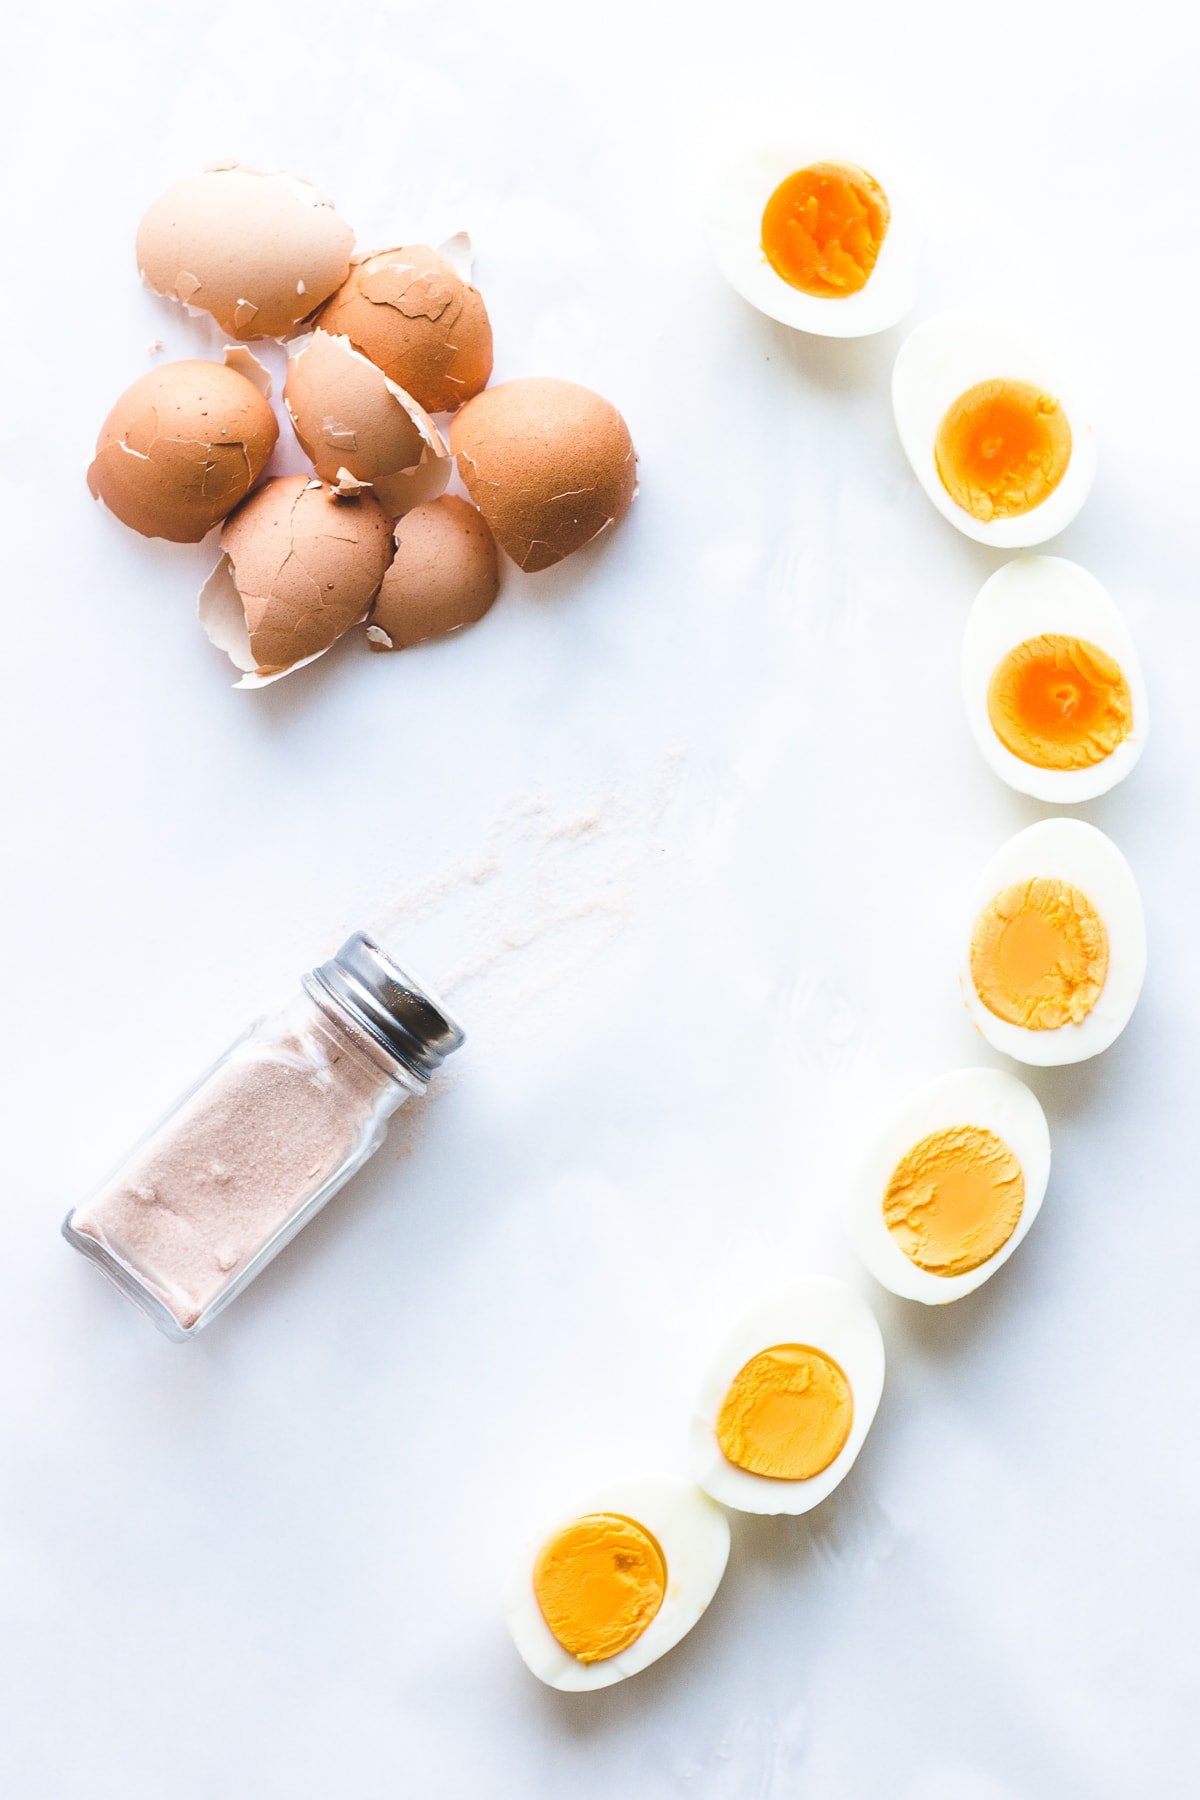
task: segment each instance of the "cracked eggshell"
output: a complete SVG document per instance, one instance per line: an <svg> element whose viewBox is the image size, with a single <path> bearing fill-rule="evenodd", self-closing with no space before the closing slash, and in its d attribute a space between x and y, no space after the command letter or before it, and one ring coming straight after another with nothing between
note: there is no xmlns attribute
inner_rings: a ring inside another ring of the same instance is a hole
<svg viewBox="0 0 1200 1800"><path fill-rule="evenodd" d="M273 383L269 369L244 345L236 343L224 345L222 359L225 365L236 370L252 383L267 400L272 397Z"/></svg>
<svg viewBox="0 0 1200 1800"><path fill-rule="evenodd" d="M427 245L405 246L371 253L355 263L340 288L321 311L317 323L331 335L341 335L430 412L453 411L482 390L491 376L493 360L491 328L482 298L462 272L465 240L461 235L439 251Z"/></svg>
<svg viewBox="0 0 1200 1800"><path fill-rule="evenodd" d="M346 280L354 236L328 199L309 183L285 173L267 173L235 164L180 178L153 202L139 225L136 242L138 266L151 289L196 309L209 312L229 335L241 340L288 334Z"/></svg>
<svg viewBox="0 0 1200 1800"><path fill-rule="evenodd" d="M198 542L245 497L265 466L277 441L278 427L273 412L258 388L237 369L213 361L189 360L157 366L134 382L115 404L102 427L87 478L91 493L124 523L145 535L181 542Z"/></svg>
<svg viewBox="0 0 1200 1800"><path fill-rule="evenodd" d="M296 435L319 475L343 495L368 488L392 516L443 492L452 469L447 445L424 410L343 336L333 336L319 327L290 354L284 398Z"/></svg>
<svg viewBox="0 0 1200 1800"><path fill-rule="evenodd" d="M563 380L528 377L494 386L464 406L451 423L450 442L464 483L505 552L525 571L545 570L578 549L625 515L636 493L636 456L627 426L615 407L590 390Z"/></svg>
<svg viewBox="0 0 1200 1800"><path fill-rule="evenodd" d="M481 619L496 599L500 583L498 550L490 529L477 508L458 496L446 495L411 510L394 529L395 550L378 595L367 632L371 645L378 649L404 649L429 638L454 632Z"/></svg>
<svg viewBox="0 0 1200 1800"><path fill-rule="evenodd" d="M339 499L319 482L299 474L268 481L226 523L221 534L222 558L200 593L199 616L208 636L243 672L242 687L261 686L317 658L367 613L388 565L392 549L389 519L373 498Z"/></svg>

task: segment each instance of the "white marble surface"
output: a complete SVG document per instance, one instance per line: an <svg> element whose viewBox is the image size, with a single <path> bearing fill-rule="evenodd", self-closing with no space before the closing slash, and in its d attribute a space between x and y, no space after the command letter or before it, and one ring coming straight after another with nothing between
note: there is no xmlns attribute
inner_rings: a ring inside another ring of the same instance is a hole
<svg viewBox="0 0 1200 1800"><path fill-rule="evenodd" d="M1195 1172L1197 792L1195 543L1197 28L1189 8L1015 0L996 21L950 0L840 7L520 7L337 7L82 6L26 11L6 44L5 536L6 1042L12 1141L0 1276L0 1738L5 1800L326 1800L810 1796L818 1800L1104 1800L1188 1792L1197 1698L1197 1209ZM747 311L711 270L696 222L695 177L707 141L773 99L866 119L926 197L930 240L918 312L986 303L1066 339L1092 378L1103 442L1096 492L1058 547L1109 583L1141 645L1156 711L1154 741L1127 787L1083 810L1122 844L1144 884L1152 974L1130 1030L1099 1063L1034 1077L1052 1124L1055 1166L1043 1215L1009 1268L971 1300L932 1315L874 1291L841 1243L830 1210L866 1123L915 1079L987 1057L955 993L954 938L976 869L1004 836L1044 810L1001 788L973 750L957 694L959 638L968 603L995 561L938 519L904 465L889 414L887 376L901 333L860 345L805 342ZM140 208L169 176L226 153L323 182L367 243L470 226L504 375L554 373L593 384L625 410L642 455L642 493L624 529L556 574L510 581L492 616L464 639L385 660L356 642L266 693L236 693L191 616L211 551L144 544L93 509L81 477L96 425L160 336L169 355L210 353L218 340L138 289L130 242ZM351 926L381 921L416 967L451 984L472 1038L450 1075L362 1177L200 1341L168 1345L57 1238L60 1215L236 1028ZM891 1361L880 1417L850 1482L808 1522L738 1520L727 1581L693 1637L649 1674L590 1699L543 1691L514 1658L497 1602L513 1541L549 1506L619 1474L675 1463L701 1365L735 1311L790 1272L845 1273L876 1301Z"/></svg>

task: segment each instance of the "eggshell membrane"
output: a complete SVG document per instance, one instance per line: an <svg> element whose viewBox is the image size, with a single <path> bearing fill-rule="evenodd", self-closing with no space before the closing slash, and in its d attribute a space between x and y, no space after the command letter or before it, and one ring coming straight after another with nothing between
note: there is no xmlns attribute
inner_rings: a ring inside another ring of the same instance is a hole
<svg viewBox="0 0 1200 1800"><path fill-rule="evenodd" d="M987 865L977 883L968 910L960 958L960 988L973 1021L984 1038L996 1049L1030 1066L1060 1066L1085 1060L1107 1049L1128 1023L1140 994L1146 967L1146 940L1143 910L1136 879L1125 857L1102 831L1080 820L1054 816L1031 825L1008 840ZM1097 910L1109 938L1109 962L1105 982L1093 1008L1079 1024L1069 1022L1054 1030L1033 1030L1000 1018L989 1011L975 989L970 964L971 937L977 916L1005 887L1039 877L1057 879L1077 887Z"/></svg>
<svg viewBox="0 0 1200 1800"><path fill-rule="evenodd" d="M272 377L267 367L243 343L225 344L222 354L224 364L244 375L259 391L265 399L270 399L273 391Z"/></svg>
<svg viewBox="0 0 1200 1800"><path fill-rule="evenodd" d="M231 336L240 339L287 335L347 278L354 234L316 187L293 176L231 165L184 177L170 185L150 206L139 225L136 243L138 265L147 283L157 292L212 315Z"/></svg>
<svg viewBox="0 0 1200 1800"><path fill-rule="evenodd" d="M462 408L451 423L450 442L464 483L505 553L527 572L540 571L557 563L623 517L636 494L636 456L626 423L614 407L589 389L555 378L525 378L494 386Z"/></svg>
<svg viewBox="0 0 1200 1800"><path fill-rule="evenodd" d="M812 132L748 149L722 167L710 184L705 210L706 229L718 268L737 293L765 315L798 331L834 338L856 338L887 330L912 309L916 294L920 267L922 230L916 207L903 185L896 182L884 161L877 161L864 145L839 149L839 136ZM798 291L773 269L762 248L762 215L769 197L790 174L824 161L863 168L880 184L889 203L890 219L874 269L861 290L843 297L827 298Z"/></svg>
<svg viewBox="0 0 1200 1800"><path fill-rule="evenodd" d="M1149 708L1143 672L1134 641L1116 605L1100 582L1082 567L1064 558L1037 555L1016 559L997 570L982 587L968 617L963 640L962 679L965 708L971 732L989 767L1013 788L1052 805L1075 805L1106 793L1130 772L1143 753L1149 729ZM1132 723L1130 732L1109 756L1089 767L1067 770L1043 769L1022 761L997 736L988 713L988 688L996 667L1017 645L1045 634L1059 634L1088 641L1114 658L1130 689Z"/></svg>
<svg viewBox="0 0 1200 1800"><path fill-rule="evenodd" d="M412 509L394 528L394 555L382 583L367 632L373 646L380 649L402 649L475 623L490 609L500 589L499 559L494 537L477 509L459 496L446 495Z"/></svg>
<svg viewBox="0 0 1200 1800"><path fill-rule="evenodd" d="M606 1688L648 1667L680 1642L707 1609L722 1579L729 1555L730 1525L719 1507L691 1482L677 1476L648 1476L615 1483L589 1495L584 1503L554 1519L522 1548L505 1596L505 1610L516 1648L533 1674L560 1691L593 1691ZM533 1569L539 1550L546 1540L574 1520L591 1513L613 1513L633 1520L654 1537L663 1553L667 1574L667 1592L658 1612L642 1634L628 1648L614 1656L589 1664L582 1663L557 1641L541 1613L533 1587Z"/></svg>
<svg viewBox="0 0 1200 1800"><path fill-rule="evenodd" d="M391 535L389 518L373 498L339 499L319 482L298 474L269 481L228 520L221 533L222 559L201 592L200 615L208 635L245 673L240 686L261 685L321 656L347 629L365 617L391 557Z"/></svg>
<svg viewBox="0 0 1200 1800"><path fill-rule="evenodd" d="M929 1082L908 1097L874 1132L844 1202L843 1219L849 1240L872 1275L893 1294L925 1304L943 1304L959 1299L980 1286L1006 1262L1026 1236L1040 1209L1049 1177L1051 1153L1049 1129L1042 1108L1033 1093L1011 1073L993 1068L962 1069ZM919 1267L903 1252L884 1220L883 1200L896 1167L913 1147L932 1134L964 1125L976 1126L1001 1138L1018 1158L1024 1180L1024 1200L1015 1229L997 1252L975 1269L953 1276L941 1276Z"/></svg>
<svg viewBox="0 0 1200 1800"><path fill-rule="evenodd" d="M493 367L492 332L482 297L457 268L459 242L452 257L428 245L411 245L373 252L355 263L337 292L323 309L316 323L332 335L343 335L429 412L453 411L485 387Z"/></svg>
<svg viewBox="0 0 1200 1800"><path fill-rule="evenodd" d="M451 461L448 449L432 420L416 402L345 339L316 328L290 356L283 397L297 437L320 476L344 494L369 486L375 498L393 515L442 493L450 477Z"/></svg>
<svg viewBox="0 0 1200 1800"><path fill-rule="evenodd" d="M800 1515L818 1505L844 1478L858 1456L876 1412L884 1383L884 1349L879 1327L866 1301L845 1283L827 1277L811 1277L771 1297L749 1311L724 1340L700 1388L689 1432L689 1462L698 1485L723 1505L748 1513ZM725 1458L716 1435L716 1421L730 1385L745 1363L762 1351L785 1342L807 1345L835 1359L849 1380L853 1401L853 1417L847 1441L829 1466L808 1480L788 1481L758 1475L734 1465Z"/></svg>
<svg viewBox="0 0 1200 1800"><path fill-rule="evenodd" d="M236 369L214 361L190 360L161 365L144 374L121 395L102 426L87 477L90 490L120 520L140 533L177 542L198 542L246 496L268 461L279 434L275 416L258 388Z"/></svg>
<svg viewBox="0 0 1200 1800"><path fill-rule="evenodd" d="M897 357L892 378L893 409L902 446L919 482L938 511L964 535L995 548L1020 548L1040 544L1063 530L1074 519L1090 493L1096 469L1095 431L1075 382L1045 346L1028 332L1003 320L968 313L948 312L925 321L908 336ZM938 472L934 448L941 422L952 403L975 385L996 378L1026 381L1058 398L1072 432L1071 456L1060 483L1041 503L1025 514L989 520L976 519L952 499Z"/></svg>

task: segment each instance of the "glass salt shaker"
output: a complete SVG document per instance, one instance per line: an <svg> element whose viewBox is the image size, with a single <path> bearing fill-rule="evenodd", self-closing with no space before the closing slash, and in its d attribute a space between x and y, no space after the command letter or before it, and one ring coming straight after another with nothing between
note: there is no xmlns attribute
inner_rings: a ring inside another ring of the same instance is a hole
<svg viewBox="0 0 1200 1800"><path fill-rule="evenodd" d="M87 1256L172 1339L186 1341L226 1306L357 1171L383 1141L390 1116L410 1095L422 1093L445 1058L462 1045L464 1033L436 999L403 971L368 934L354 934L332 958L303 978L301 992L285 1008L254 1023L87 1200L73 1210L62 1227L67 1240Z"/></svg>

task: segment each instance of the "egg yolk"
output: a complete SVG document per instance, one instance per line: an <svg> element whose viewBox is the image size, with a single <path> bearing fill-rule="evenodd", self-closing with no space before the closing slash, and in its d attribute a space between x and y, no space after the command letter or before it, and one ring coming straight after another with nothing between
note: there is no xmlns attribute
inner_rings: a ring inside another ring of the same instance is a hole
<svg viewBox="0 0 1200 1800"><path fill-rule="evenodd" d="M1091 642L1060 634L1048 634L1020 643L999 662L989 682L987 705L992 728L1009 751L1023 761L1043 769L1068 770L1089 767L1106 759L1128 735L1133 721L1129 687L1119 665Z"/></svg>
<svg viewBox="0 0 1200 1800"><path fill-rule="evenodd" d="M890 221L890 207L882 188L866 171L853 166L823 161L792 173L774 191L764 209L761 231L762 249L772 268L792 287L816 297L843 297L863 289L874 268Z"/></svg>
<svg viewBox="0 0 1200 1800"><path fill-rule="evenodd" d="M560 1645L581 1662L591 1663L610 1658L636 1642L656 1616L665 1598L667 1579L665 1558L655 1538L635 1521L617 1514L595 1513L578 1518L551 1537L540 1549L533 1572L533 1590L544 1620Z"/></svg>
<svg viewBox="0 0 1200 1800"><path fill-rule="evenodd" d="M1055 1030L1069 1023L1080 1024L1095 1005L1106 979L1109 957L1108 936L1104 925L1088 898L1078 889L1062 880L1038 877L1008 887L994 897L976 919L971 941L970 968L975 988L984 1005L996 1017L1031 1030Z"/></svg>
<svg viewBox="0 0 1200 1800"><path fill-rule="evenodd" d="M1019 1221L1024 1199L1024 1177L1018 1158L1002 1139L980 1126L962 1125L932 1133L910 1149L893 1171L883 1201L883 1218L895 1242L918 1268L942 1277L958 1276L982 1266L1007 1242Z"/></svg>
<svg viewBox="0 0 1200 1800"><path fill-rule="evenodd" d="M953 401L940 424L935 443L935 464L944 487L956 504L977 520L988 521L1026 514L1042 503L1061 481L1070 460L1072 441L1070 426L1058 400L1030 382L994 378L975 385Z"/></svg>
<svg viewBox="0 0 1200 1800"><path fill-rule="evenodd" d="M846 1443L854 1416L850 1383L839 1365L825 1353L808 1346L785 1343L758 1353L741 1368L728 1389L717 1420L716 1435L723 1454L734 1465L755 1474L791 1482L814 1477L833 1462Z"/></svg>

